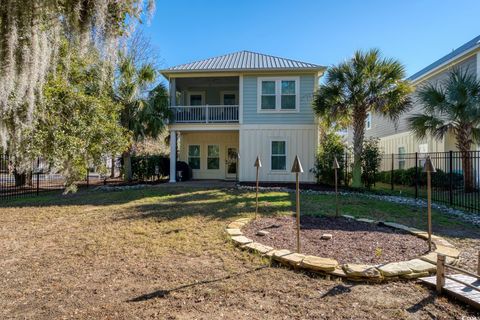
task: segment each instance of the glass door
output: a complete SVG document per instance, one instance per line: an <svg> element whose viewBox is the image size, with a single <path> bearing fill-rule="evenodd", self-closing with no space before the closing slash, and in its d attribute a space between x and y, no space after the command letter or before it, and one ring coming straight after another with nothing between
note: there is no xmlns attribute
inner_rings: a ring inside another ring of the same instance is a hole
<svg viewBox="0 0 480 320"><path fill-rule="evenodd" d="M236 147L227 147L226 154L227 155L226 160L226 178L229 179L237 179L238 158L238 151Z"/></svg>

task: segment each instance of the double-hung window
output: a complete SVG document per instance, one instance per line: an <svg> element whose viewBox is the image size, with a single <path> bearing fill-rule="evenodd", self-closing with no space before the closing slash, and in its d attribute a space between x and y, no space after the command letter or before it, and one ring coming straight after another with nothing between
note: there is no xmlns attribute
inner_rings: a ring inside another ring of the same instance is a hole
<svg viewBox="0 0 480 320"><path fill-rule="evenodd" d="M294 112L299 110L299 78L297 77L274 78L270 77L262 77L258 79L258 111L263 111Z"/></svg>
<svg viewBox="0 0 480 320"><path fill-rule="evenodd" d="M272 141L271 144L271 170L280 171L285 171L286 169L286 141Z"/></svg>
<svg viewBox="0 0 480 320"><path fill-rule="evenodd" d="M207 149L207 169L212 170L218 170L219 168L220 163L219 150L219 146L217 145L208 145Z"/></svg>
<svg viewBox="0 0 480 320"><path fill-rule="evenodd" d="M275 110L276 108L276 83L275 81L267 80L263 80L265 81L261 81L261 109L264 110Z"/></svg>
<svg viewBox="0 0 480 320"><path fill-rule="evenodd" d="M200 169L200 145L189 145L188 150L188 162L189 166L193 169Z"/></svg>

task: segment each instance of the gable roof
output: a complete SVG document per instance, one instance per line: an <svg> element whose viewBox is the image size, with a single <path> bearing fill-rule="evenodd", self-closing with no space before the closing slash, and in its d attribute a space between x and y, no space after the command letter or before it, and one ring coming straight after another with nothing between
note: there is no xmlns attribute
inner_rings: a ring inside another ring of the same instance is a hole
<svg viewBox="0 0 480 320"><path fill-rule="evenodd" d="M167 75L173 73L206 72L250 71L289 71L294 70L317 71L321 71L325 69L325 67L319 65L264 54L248 51L241 51L233 53L220 56L188 63L175 66L162 70L162 74Z"/></svg>
<svg viewBox="0 0 480 320"><path fill-rule="evenodd" d="M443 65L458 57L468 53L479 47L480 47L480 35L464 44L450 53L446 55L424 68L414 74L407 79L413 81L414 81Z"/></svg>

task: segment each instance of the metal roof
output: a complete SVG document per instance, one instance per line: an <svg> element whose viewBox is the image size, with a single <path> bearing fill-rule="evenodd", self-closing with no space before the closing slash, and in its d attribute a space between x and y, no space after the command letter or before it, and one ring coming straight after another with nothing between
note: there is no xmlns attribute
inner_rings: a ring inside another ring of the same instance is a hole
<svg viewBox="0 0 480 320"><path fill-rule="evenodd" d="M480 35L473 39L458 48L454 50L450 53L417 72L408 78L408 80L415 80L425 75L447 62L461 55L469 52L480 45Z"/></svg>
<svg viewBox="0 0 480 320"><path fill-rule="evenodd" d="M162 71L163 74L175 73L200 72L249 71L278 70L303 70L320 71L325 69L325 67L319 65L283 58L273 56L249 51L240 51L237 52L180 65L174 66Z"/></svg>

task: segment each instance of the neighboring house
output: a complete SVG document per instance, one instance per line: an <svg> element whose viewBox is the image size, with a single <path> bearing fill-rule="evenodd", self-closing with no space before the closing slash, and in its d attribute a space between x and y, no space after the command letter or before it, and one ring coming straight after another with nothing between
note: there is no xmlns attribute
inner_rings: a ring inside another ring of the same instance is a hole
<svg viewBox="0 0 480 320"><path fill-rule="evenodd" d="M374 114L369 114L366 123L365 137L376 137L380 138L380 145L384 153L389 154L398 154L420 152L418 153L453 151L457 150L455 143L455 138L453 134L449 134L442 140L436 140L431 137L421 140L417 139L410 130L407 119L413 114L422 113L422 108L421 104L415 101L415 95L413 95L414 105L412 109L404 115L403 114L396 124L384 117ZM413 84L417 88L427 83L436 83L445 79L452 68L461 68L476 75L477 79L480 79L480 36L477 37L436 61L408 78ZM352 131L348 129L348 134L347 141L352 141ZM402 166L401 159L395 166ZM475 145L475 150L479 147Z"/></svg>
<svg viewBox="0 0 480 320"><path fill-rule="evenodd" d="M313 94L317 87L319 78L324 73L325 67L313 64L246 51L234 53L172 67L161 72L170 84L171 104L174 114L174 120L169 124L170 140L171 182L175 181L175 160L187 162L193 170L193 179L236 179L240 181L255 181L254 163L257 156L261 158L260 180L284 182L293 180L294 176L290 171L295 155L299 156L305 172L301 176L302 182L314 182L315 178L310 169L314 167L315 156L318 145L318 124L311 105Z"/></svg>

